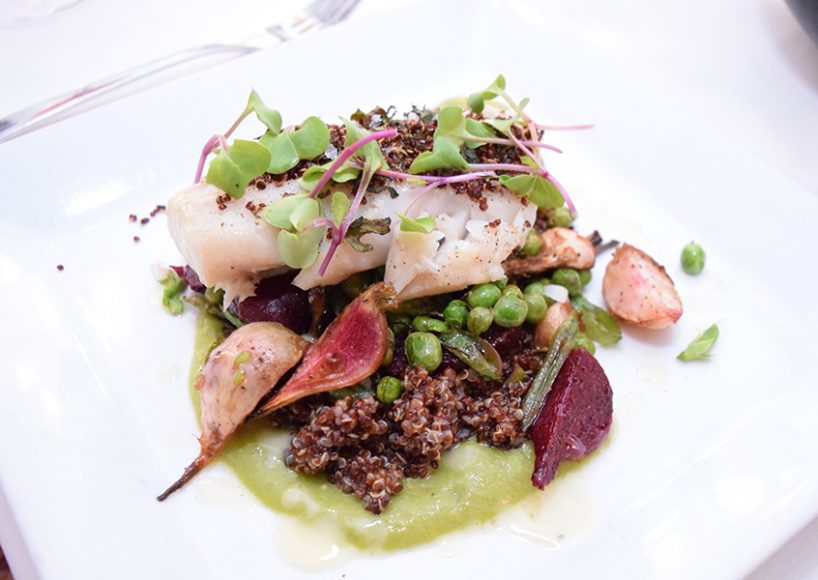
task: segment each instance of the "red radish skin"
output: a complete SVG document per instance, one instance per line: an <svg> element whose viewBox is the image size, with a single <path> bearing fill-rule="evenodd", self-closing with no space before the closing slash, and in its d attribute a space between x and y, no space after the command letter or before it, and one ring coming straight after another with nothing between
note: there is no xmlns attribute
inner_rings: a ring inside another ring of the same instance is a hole
<svg viewBox="0 0 818 580"><path fill-rule="evenodd" d="M592 355L583 349L574 349L569 355L560 371L540 413L528 432L535 448L535 465L532 481L535 486L542 489L556 476L560 463L565 460L576 460L584 458L599 446L605 439L612 423L612 390L602 367Z"/></svg>

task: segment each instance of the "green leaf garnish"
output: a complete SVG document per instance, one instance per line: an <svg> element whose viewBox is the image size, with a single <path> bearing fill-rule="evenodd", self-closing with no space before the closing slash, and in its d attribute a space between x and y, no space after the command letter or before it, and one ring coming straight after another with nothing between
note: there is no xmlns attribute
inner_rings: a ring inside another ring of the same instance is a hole
<svg viewBox="0 0 818 580"><path fill-rule="evenodd" d="M162 304L172 315L177 316L183 312L184 308L184 303L181 297L187 287L186 281L177 274L174 270L169 268L165 272L165 276L159 280L159 284L163 287Z"/></svg>
<svg viewBox="0 0 818 580"><path fill-rule="evenodd" d="M465 128L469 135L486 138L493 138L495 135L489 126L475 119L467 118L465 121ZM474 149L484 145L485 142L466 140L466 145L470 148Z"/></svg>
<svg viewBox="0 0 818 580"><path fill-rule="evenodd" d="M373 247L372 244L361 242L361 236L371 233L379 235L384 235L390 232L391 219L387 217L385 218L371 219L361 216L351 223L344 239L348 242L353 249L359 252L365 252L372 251Z"/></svg>
<svg viewBox="0 0 818 580"><path fill-rule="evenodd" d="M372 171L388 166L379 145L376 141L371 141L364 145L354 153L353 157L357 157L363 159L365 163L370 165ZM346 128L345 148L368 136L370 132L364 129L359 125L347 119L341 118Z"/></svg>
<svg viewBox="0 0 818 580"><path fill-rule="evenodd" d="M415 219L408 218L407 216L401 214L397 214L401 221L400 230L406 232L414 232L428 234L432 232L436 227L436 223L433 217L422 217Z"/></svg>
<svg viewBox="0 0 818 580"><path fill-rule="evenodd" d="M473 112L478 114L482 112L485 105L485 101L493 99L505 92L506 83L503 75L498 75L494 82L486 89L473 94L469 96L467 102L469 107Z"/></svg>
<svg viewBox="0 0 818 580"><path fill-rule="evenodd" d="M311 116L304 121L300 128L275 134L271 132L266 133L259 142L271 152L271 159L266 171L272 174L282 174L293 168L302 160L310 160L322 155L329 144L330 136L328 126L317 117Z"/></svg>
<svg viewBox="0 0 818 580"><path fill-rule="evenodd" d="M287 266L296 269L300 269L308 267L314 263L318 255L320 243L325 234L326 228L318 227L295 233L286 230L282 230L278 233L277 240L277 248Z"/></svg>
<svg viewBox="0 0 818 580"><path fill-rule="evenodd" d="M281 229L288 230L293 229L293 224L291 217L296 208L305 200L310 199L307 195L293 195L286 196L266 206L261 213L262 218L274 227Z"/></svg>
<svg viewBox="0 0 818 580"><path fill-rule="evenodd" d="M205 178L206 182L217 187L234 199L238 199L242 197L251 180L264 173L271 160L271 154L265 147L257 142L237 139L227 150L221 150L216 158L211 161Z"/></svg>
<svg viewBox="0 0 818 580"><path fill-rule="evenodd" d="M332 163L331 161L321 165L314 165L308 168L302 176L300 182L301 187L306 191L311 191L316 185L329 168ZM333 174L331 180L337 183L345 183L357 179L361 173L359 168L345 165Z"/></svg>
<svg viewBox="0 0 818 580"><path fill-rule="evenodd" d="M255 113L258 120L264 124L271 133L277 134L281 131L282 123L282 118L279 112L266 106L256 91L252 90L249 96L247 104L242 116L245 117L251 113Z"/></svg>
<svg viewBox="0 0 818 580"><path fill-rule="evenodd" d="M427 151L422 153L414 160L409 169L409 172L416 174L439 169L453 169L464 170L468 168L468 163L464 157L460 154L459 147L459 143L447 138L435 139L432 152Z"/></svg>
<svg viewBox="0 0 818 580"><path fill-rule="evenodd" d="M621 329L616 319L605 310L597 306L590 302L581 295L576 295L571 297L571 302L580 314L585 333L590 338L605 347L610 347L617 343L622 337Z"/></svg>
<svg viewBox="0 0 818 580"><path fill-rule="evenodd" d="M539 175L533 174L510 175L504 174L499 178L503 186L517 194L528 199L540 208L556 208L562 206L565 200L557 188L545 178Z"/></svg>
<svg viewBox="0 0 818 580"><path fill-rule="evenodd" d="M293 228L297 231L304 230L311 222L319 217L320 213L320 201L309 197L305 197L294 207L289 219Z"/></svg>
<svg viewBox="0 0 818 580"><path fill-rule="evenodd" d="M719 330L717 325L713 324L690 343L686 349L676 357L683 362L688 362L700 360L706 360L710 358L709 351L715 343L719 335Z"/></svg>
<svg viewBox="0 0 818 580"><path fill-rule="evenodd" d="M350 201L346 193L340 191L336 191L332 194L330 206L330 212L337 227L339 227L346 216L350 208Z"/></svg>

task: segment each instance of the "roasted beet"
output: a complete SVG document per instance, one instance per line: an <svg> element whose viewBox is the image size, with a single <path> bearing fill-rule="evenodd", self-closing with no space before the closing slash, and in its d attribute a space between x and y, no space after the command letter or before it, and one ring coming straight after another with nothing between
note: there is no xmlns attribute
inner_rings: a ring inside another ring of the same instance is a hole
<svg viewBox="0 0 818 580"><path fill-rule="evenodd" d="M312 312L308 293L291 284L295 274L290 273L265 279L258 284L255 295L242 300L237 306L231 308L240 318L247 322L277 322L299 334L303 334L309 330L312 322Z"/></svg>
<svg viewBox="0 0 818 580"><path fill-rule="evenodd" d="M207 289L201 281L198 275L191 267L186 265L187 266L171 266L171 268L177 275L185 280L191 290L198 293L203 293Z"/></svg>
<svg viewBox="0 0 818 580"><path fill-rule="evenodd" d="M560 371L543 407L529 431L529 435L535 447L536 458L532 482L541 489L555 477L559 464L566 459L577 460L587 456L604 441L612 422L612 390L602 367L590 353L581 349L575 349L569 355Z"/></svg>
<svg viewBox="0 0 818 580"><path fill-rule="evenodd" d="M520 326L507 328L493 325L481 336L494 347L504 362L510 360L510 357L525 349L531 342L531 335Z"/></svg>

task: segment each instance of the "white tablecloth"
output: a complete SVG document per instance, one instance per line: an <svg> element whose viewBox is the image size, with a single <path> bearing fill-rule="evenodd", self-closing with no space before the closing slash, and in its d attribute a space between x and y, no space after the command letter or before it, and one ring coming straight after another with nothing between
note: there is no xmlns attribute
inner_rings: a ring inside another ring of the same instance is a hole
<svg viewBox="0 0 818 580"><path fill-rule="evenodd" d="M708 122L719 126L736 141L818 196L818 51L788 11L782 0L667 0L651 2L640 0L550 0L542 3L531 0L525 8L536 18L565 18L591 42L619 60L624 72L638 76L658 95L695 111ZM279 0L176 0L85 0L74 7L35 22L0 27L0 117L32 103L180 49L203 43L237 40L260 28L259 23L276 22L294 12L296 3ZM780 579L818 580L818 519L772 556L751 576L752 580ZM365 0L353 16L387 10L399 2L381 3ZM14 547L7 546L9 560L14 567Z"/></svg>

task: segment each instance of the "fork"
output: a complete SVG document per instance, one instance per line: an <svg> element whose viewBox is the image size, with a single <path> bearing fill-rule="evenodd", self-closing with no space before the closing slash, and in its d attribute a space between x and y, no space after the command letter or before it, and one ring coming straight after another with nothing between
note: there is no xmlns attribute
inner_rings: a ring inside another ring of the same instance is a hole
<svg viewBox="0 0 818 580"><path fill-rule="evenodd" d="M312 30L333 25L346 18L361 0L313 0L305 9L286 22L274 24L238 43L226 43L206 44L181 50L129 69L79 88L35 104L15 112L0 120L0 143L7 141L55 122L114 100L125 95L124 88L131 87L133 93L143 90L157 83L162 73L177 72L188 74L196 70L189 66L182 70L183 65L221 57L225 60L236 58L285 42ZM144 81L141 86L137 86L138 81Z"/></svg>

